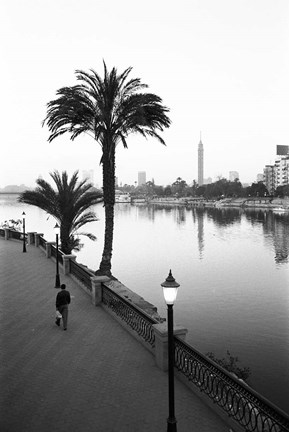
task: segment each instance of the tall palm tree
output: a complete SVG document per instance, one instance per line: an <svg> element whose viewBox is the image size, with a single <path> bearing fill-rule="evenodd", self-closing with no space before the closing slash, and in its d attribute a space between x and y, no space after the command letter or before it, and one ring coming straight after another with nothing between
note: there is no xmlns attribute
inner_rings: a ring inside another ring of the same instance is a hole
<svg viewBox="0 0 289 432"><path fill-rule="evenodd" d="M86 133L93 137L100 144L102 151L101 163L103 170L103 191L105 211L105 230L103 254L99 269L96 273L111 276L111 263L113 239L115 192L115 154L116 146L120 141L127 149L127 136L132 133L138 133L145 137L151 136L157 138L162 144L166 144L157 131L161 131L170 125L170 120L165 113L170 110L162 105L162 99L155 94L142 92L148 85L141 83L139 78L127 79L132 67L128 68L119 75L115 67L109 72L104 62L104 75L102 79L93 69L88 72L77 70L76 77L80 84L69 87L60 88L56 93L58 98L47 103L47 115L43 122L47 124L50 131L49 142L67 132L73 140L81 134Z"/></svg>
<svg viewBox="0 0 289 432"><path fill-rule="evenodd" d="M50 174L56 185L56 190L47 182L39 177L36 181L38 187L33 191L28 190L21 193L18 199L20 202L36 206L47 212L50 215L54 217L59 224L60 228L60 232L61 250L66 254L70 254L73 249L79 250L80 244L79 239L75 235L84 235L93 240L97 238L90 233L78 232L78 229L90 222L98 220L95 213L89 208L97 203L102 195L99 191L92 190L92 184L84 180L78 183L78 172L74 173L69 181L67 173L65 170L61 176L57 170Z"/></svg>

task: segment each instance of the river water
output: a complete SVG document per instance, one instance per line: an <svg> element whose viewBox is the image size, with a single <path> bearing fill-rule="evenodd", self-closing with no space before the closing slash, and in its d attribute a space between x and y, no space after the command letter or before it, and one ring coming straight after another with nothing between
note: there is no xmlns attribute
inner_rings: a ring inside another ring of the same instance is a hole
<svg viewBox="0 0 289 432"><path fill-rule="evenodd" d="M203 353L211 351L219 358L225 357L227 350L239 358L240 366L247 366L252 370L248 383L265 397L285 411L289 412L289 224L289 214L274 214L271 210L211 209L120 204L115 207L115 226L112 265L113 274L128 287L156 306L161 316L166 316L166 309L160 284L165 280L170 269L180 286L174 309L175 321L189 329L187 341ZM26 212L26 231L43 232L46 240L55 240L53 229L55 221L38 208L17 203L17 195L0 195L0 223L9 218L21 218L22 211ZM84 227L84 231L97 235L96 243L85 238L83 249L77 255L77 260L94 270L98 268L103 248L104 210L101 203L94 207L100 220Z"/></svg>

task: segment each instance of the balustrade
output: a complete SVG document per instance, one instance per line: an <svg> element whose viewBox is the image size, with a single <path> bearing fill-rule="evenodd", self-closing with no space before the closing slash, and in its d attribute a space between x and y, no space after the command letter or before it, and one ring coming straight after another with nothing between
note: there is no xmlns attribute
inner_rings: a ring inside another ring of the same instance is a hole
<svg viewBox="0 0 289 432"><path fill-rule="evenodd" d="M19 232L20 231L10 230L10 238L17 240L23 240L23 233Z"/></svg>
<svg viewBox="0 0 289 432"><path fill-rule="evenodd" d="M185 342L175 336L175 366L186 378L203 392L216 404L243 427L246 432L282 432L289 431L289 417L284 413L248 386L237 379L221 367L202 354L195 350Z"/></svg>
<svg viewBox="0 0 289 432"><path fill-rule="evenodd" d="M57 258L57 254L56 245L55 247L52 243L51 245L51 256L56 259ZM62 251L58 249L58 261L62 266L63 264L63 253Z"/></svg>
<svg viewBox="0 0 289 432"><path fill-rule="evenodd" d="M127 301L122 297L117 294L104 285L102 287L102 300L103 304L129 325L132 330L133 330L142 338L154 348L155 342L155 336L152 325L158 322L136 306Z"/></svg>
<svg viewBox="0 0 289 432"><path fill-rule="evenodd" d="M39 246L46 250L46 245L47 241L41 236L39 236Z"/></svg>
<svg viewBox="0 0 289 432"><path fill-rule="evenodd" d="M92 290L91 283L91 278L92 274L74 261L72 260L70 260L70 273L75 276L78 280L84 284L86 288L90 291Z"/></svg>

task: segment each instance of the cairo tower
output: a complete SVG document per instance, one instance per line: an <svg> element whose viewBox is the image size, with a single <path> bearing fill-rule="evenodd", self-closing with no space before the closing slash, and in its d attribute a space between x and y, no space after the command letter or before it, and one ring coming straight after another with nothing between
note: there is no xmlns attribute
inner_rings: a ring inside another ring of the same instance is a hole
<svg viewBox="0 0 289 432"><path fill-rule="evenodd" d="M198 147L198 184L199 186L203 185L204 181L204 151L203 144L201 140L201 135L200 137L200 141Z"/></svg>

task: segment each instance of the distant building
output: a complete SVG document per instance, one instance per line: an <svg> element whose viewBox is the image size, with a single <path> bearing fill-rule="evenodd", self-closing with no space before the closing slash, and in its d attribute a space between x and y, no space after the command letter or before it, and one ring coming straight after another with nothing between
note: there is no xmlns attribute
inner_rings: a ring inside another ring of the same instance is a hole
<svg viewBox="0 0 289 432"><path fill-rule="evenodd" d="M289 155L285 156L282 156L275 161L275 189L279 186L289 185Z"/></svg>
<svg viewBox="0 0 289 432"><path fill-rule="evenodd" d="M264 183L270 194L274 194L274 192L278 186L284 186L289 184L289 145L276 145L276 158L274 164L266 165L263 171L263 179Z"/></svg>
<svg viewBox="0 0 289 432"><path fill-rule="evenodd" d="M279 156L285 156L289 154L289 146L287 145L277 145L276 148L276 154Z"/></svg>
<svg viewBox="0 0 289 432"><path fill-rule="evenodd" d="M200 137L200 141L198 147L198 185L200 186L204 184L204 149L203 144L201 140L201 135Z"/></svg>
<svg viewBox="0 0 289 432"><path fill-rule="evenodd" d="M229 171L229 181L234 182L236 178L237 179L239 180L239 173L236 171Z"/></svg>
<svg viewBox="0 0 289 432"><path fill-rule="evenodd" d="M263 175L264 179L264 183L270 195L274 194L275 186L275 169L274 165L266 165L264 169L264 173Z"/></svg>
<svg viewBox="0 0 289 432"><path fill-rule="evenodd" d="M141 186L146 184L146 173L145 171L141 171L139 172L138 173L138 186Z"/></svg>
<svg viewBox="0 0 289 432"><path fill-rule="evenodd" d="M211 184L212 182L212 178L211 177L207 177L209 178L205 178L203 181L203 184L206 185L207 184Z"/></svg>
<svg viewBox="0 0 289 432"><path fill-rule="evenodd" d="M264 174L260 173L258 174L257 175L256 179L258 184L258 182L263 182L264 180Z"/></svg>

